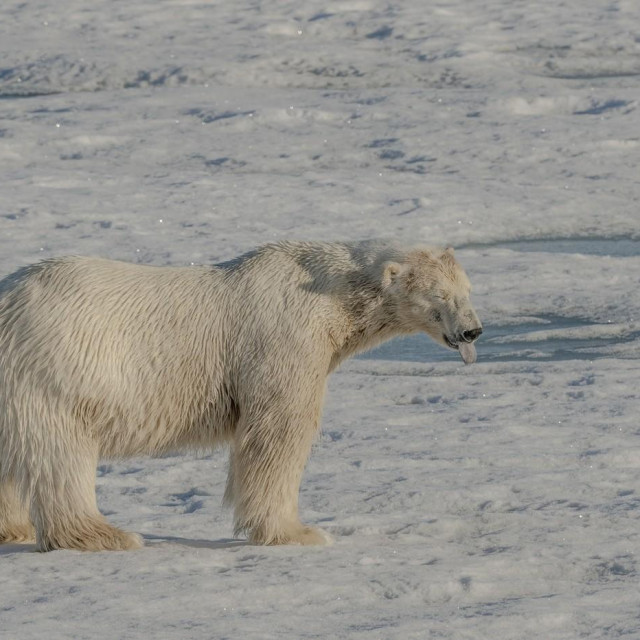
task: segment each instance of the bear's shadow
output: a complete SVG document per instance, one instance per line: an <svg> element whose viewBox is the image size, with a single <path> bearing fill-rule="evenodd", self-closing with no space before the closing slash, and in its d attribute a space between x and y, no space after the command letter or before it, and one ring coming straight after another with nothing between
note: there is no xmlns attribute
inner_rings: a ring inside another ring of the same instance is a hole
<svg viewBox="0 0 640 640"><path fill-rule="evenodd" d="M31 553L36 552L36 547L35 543L8 543L0 545L0 556L4 555L8 555L16 553Z"/></svg>
<svg viewBox="0 0 640 640"><path fill-rule="evenodd" d="M155 546L174 545L186 546L196 548L221 549L226 549L235 547L250 546L251 544L248 540L234 539L207 540L205 539L194 539L171 536L162 536L150 534L143 534L145 547Z"/></svg>
<svg viewBox="0 0 640 640"><path fill-rule="evenodd" d="M167 546L172 546L176 545L197 548L220 549L228 549L236 547L251 546L249 540L231 539L212 540L184 538L178 537L143 534L144 543L144 547ZM36 553L36 543L8 543L0 545L0 556L18 553Z"/></svg>

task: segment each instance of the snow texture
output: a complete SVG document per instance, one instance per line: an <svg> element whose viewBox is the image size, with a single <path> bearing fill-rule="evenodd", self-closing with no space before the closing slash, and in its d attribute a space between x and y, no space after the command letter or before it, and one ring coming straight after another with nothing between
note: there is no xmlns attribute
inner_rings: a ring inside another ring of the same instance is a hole
<svg viewBox="0 0 640 640"><path fill-rule="evenodd" d="M26 2L3 0L0 11L0 274L48 256L82 253L158 265L218 262L267 241L280 239L351 240L375 237L453 245L474 286L473 300L485 326L474 366L418 337L397 341L344 365L331 379L322 430L302 483L301 516L337 537L331 548L254 547L230 538L232 516L220 508L227 465L225 452L103 463L97 477L99 506L114 524L144 534L146 545L140 552L89 554L63 551L40 555L29 544L0 546L0 637L8 639L250 639L291 638L514 639L639 638L640 450L638 403L640 344L640 134L640 10L635 0L567 2L496 0L386 3L376 0L212 2L177 0Z"/></svg>

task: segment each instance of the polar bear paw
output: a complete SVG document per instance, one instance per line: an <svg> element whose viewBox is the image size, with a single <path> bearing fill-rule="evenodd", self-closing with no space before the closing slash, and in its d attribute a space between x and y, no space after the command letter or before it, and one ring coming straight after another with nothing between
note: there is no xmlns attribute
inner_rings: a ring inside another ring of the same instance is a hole
<svg viewBox="0 0 640 640"><path fill-rule="evenodd" d="M286 529L270 535L266 535L259 529L252 531L249 537L252 544L267 545L271 546L278 545L326 546L331 545L333 541L332 537L326 532L319 528L308 526L299 523L295 526L291 526Z"/></svg>
<svg viewBox="0 0 640 640"><path fill-rule="evenodd" d="M35 541L35 531L33 526L29 523L24 523L4 527L0 527L0 544L8 543L31 542Z"/></svg>
<svg viewBox="0 0 640 640"><path fill-rule="evenodd" d="M140 535L124 531L110 525L104 521L96 518L80 523L76 526L49 532L37 537L37 551L49 551L57 549L72 549L84 551L124 551L138 549L144 545Z"/></svg>

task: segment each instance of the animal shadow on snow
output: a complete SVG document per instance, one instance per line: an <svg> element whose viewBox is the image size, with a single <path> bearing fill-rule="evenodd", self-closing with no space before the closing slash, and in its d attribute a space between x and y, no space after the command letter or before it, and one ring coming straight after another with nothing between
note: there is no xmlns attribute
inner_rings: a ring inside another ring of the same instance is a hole
<svg viewBox="0 0 640 640"><path fill-rule="evenodd" d="M144 547L165 546L185 546L195 548L206 548L214 550L246 546L250 546L249 540L231 539L210 540L200 539L192 539L179 537L144 534ZM36 553L36 543L7 543L0 546L0 556L9 555L17 553Z"/></svg>
<svg viewBox="0 0 640 640"><path fill-rule="evenodd" d="M0 556L13 554L16 553L31 553L36 552L36 547L35 543L8 543L0 545Z"/></svg>
<svg viewBox="0 0 640 640"><path fill-rule="evenodd" d="M216 540L194 539L171 536L164 536L148 534L143 534L144 546L156 546L175 545L186 546L196 548L221 549L226 549L235 547L250 546L251 543L247 540L235 539L224 539Z"/></svg>

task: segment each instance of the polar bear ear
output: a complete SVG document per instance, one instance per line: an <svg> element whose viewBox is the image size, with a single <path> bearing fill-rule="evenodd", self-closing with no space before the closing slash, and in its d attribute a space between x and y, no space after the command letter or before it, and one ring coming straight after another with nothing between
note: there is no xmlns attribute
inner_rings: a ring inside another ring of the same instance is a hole
<svg viewBox="0 0 640 640"><path fill-rule="evenodd" d="M385 288L389 286L394 283L404 270L405 266L397 262L387 262L384 266L383 274L382 283Z"/></svg>
<svg viewBox="0 0 640 640"><path fill-rule="evenodd" d="M454 248L450 246L449 246L445 248L444 253L445 253L451 256L454 256Z"/></svg>

